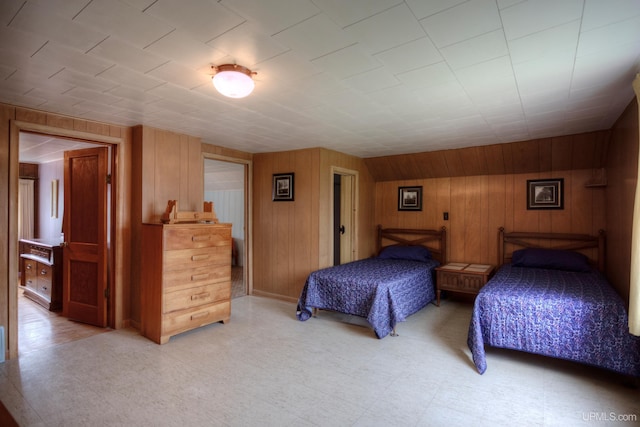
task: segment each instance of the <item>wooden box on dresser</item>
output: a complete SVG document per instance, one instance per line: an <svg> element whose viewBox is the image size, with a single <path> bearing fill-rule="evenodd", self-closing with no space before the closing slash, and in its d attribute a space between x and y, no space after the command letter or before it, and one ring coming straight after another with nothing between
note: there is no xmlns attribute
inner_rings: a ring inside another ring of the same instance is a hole
<svg viewBox="0 0 640 427"><path fill-rule="evenodd" d="M141 330L143 335L159 344L164 344L174 335L215 322L229 322L231 310L231 224L181 223L179 224L142 224L141 302Z"/></svg>

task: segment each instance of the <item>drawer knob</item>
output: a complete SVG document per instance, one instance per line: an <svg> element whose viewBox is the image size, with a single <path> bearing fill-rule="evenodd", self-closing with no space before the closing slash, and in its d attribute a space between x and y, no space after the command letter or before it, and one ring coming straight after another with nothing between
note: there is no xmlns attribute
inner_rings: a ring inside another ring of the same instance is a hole
<svg viewBox="0 0 640 427"><path fill-rule="evenodd" d="M46 269L42 269L41 271L41 275L45 275L47 274L47 270Z"/></svg>
<svg viewBox="0 0 640 427"><path fill-rule="evenodd" d="M195 242L207 241L210 240L211 235L193 235L192 237L192 241Z"/></svg>
<svg viewBox="0 0 640 427"><path fill-rule="evenodd" d="M209 273L201 273L203 274L192 275L191 278L192 281L198 281L207 279L209 277Z"/></svg>
<svg viewBox="0 0 640 427"><path fill-rule="evenodd" d="M200 261L208 259L211 256L207 255L194 255L191 257L192 261Z"/></svg>
<svg viewBox="0 0 640 427"><path fill-rule="evenodd" d="M31 270L32 269L32 265L31 264L27 264L26 267L27 270Z"/></svg>
<svg viewBox="0 0 640 427"><path fill-rule="evenodd" d="M47 291L48 288L45 286L42 287L43 291Z"/></svg>
<svg viewBox="0 0 640 427"><path fill-rule="evenodd" d="M195 300L208 298L210 295L210 293L208 292L202 292L204 293L196 294L191 296L191 300Z"/></svg>

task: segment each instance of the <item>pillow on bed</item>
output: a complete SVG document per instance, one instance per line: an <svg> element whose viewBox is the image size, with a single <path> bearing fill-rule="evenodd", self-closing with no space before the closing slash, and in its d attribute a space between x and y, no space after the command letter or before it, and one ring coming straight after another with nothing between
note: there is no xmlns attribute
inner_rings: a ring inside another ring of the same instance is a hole
<svg viewBox="0 0 640 427"><path fill-rule="evenodd" d="M399 259L426 262L432 258L429 250L423 246L388 246L383 248L378 257L382 259Z"/></svg>
<svg viewBox="0 0 640 427"><path fill-rule="evenodd" d="M520 267L544 268L580 272L588 272L592 270L587 257L582 253L565 250L536 248L527 248L519 250L513 252L512 257L512 265Z"/></svg>

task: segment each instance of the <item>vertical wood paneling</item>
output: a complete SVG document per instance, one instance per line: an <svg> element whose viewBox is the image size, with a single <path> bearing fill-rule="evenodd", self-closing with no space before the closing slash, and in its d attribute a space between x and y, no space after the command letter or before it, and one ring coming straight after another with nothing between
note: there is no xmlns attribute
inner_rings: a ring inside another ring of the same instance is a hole
<svg viewBox="0 0 640 427"><path fill-rule="evenodd" d="M388 226L403 228L438 228L444 224L448 231L448 260L484 263L498 263L498 229L503 226L508 231L534 231L596 234L598 230L605 227L605 207L602 188L593 189L583 186L592 170L575 171L556 171L547 175L538 173L494 175L467 177L439 178L407 181L383 182L376 183L376 222ZM526 191L528 179L565 178L565 210L528 210L526 204L527 196ZM398 216L395 201L398 185L423 185L423 212L402 212ZM449 212L449 222L442 219L442 212ZM394 203L388 203L392 198Z"/></svg>
<svg viewBox="0 0 640 427"><path fill-rule="evenodd" d="M357 209L358 221L358 253L361 258L372 254L375 242L373 221L375 189L372 178L364 165L363 160L337 152L317 148L285 152L257 154L253 156L254 174L254 292L276 296L289 300L296 301L309 273L330 263L333 237L330 228L333 203L330 196L332 189L331 166L357 171L359 175L359 196ZM272 202L271 197L272 174L295 172L295 200L291 202Z"/></svg>
<svg viewBox="0 0 640 427"><path fill-rule="evenodd" d="M629 297L630 266L631 258L631 234L633 215L633 209L637 179L639 131L638 104L634 98L613 127L609 147L606 166L608 183L606 188L607 224L607 274L610 281L627 302Z"/></svg>
<svg viewBox="0 0 640 427"><path fill-rule="evenodd" d="M464 249L466 209L465 199L466 191L465 185L466 181L466 177L451 177L450 206L450 211L449 215L451 228L451 232L448 235L451 257L450 261L463 261L466 255Z"/></svg>

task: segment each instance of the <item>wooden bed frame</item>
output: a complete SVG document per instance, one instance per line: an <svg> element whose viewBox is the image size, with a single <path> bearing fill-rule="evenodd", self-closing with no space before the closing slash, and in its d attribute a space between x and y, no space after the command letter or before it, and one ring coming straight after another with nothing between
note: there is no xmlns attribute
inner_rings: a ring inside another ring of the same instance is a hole
<svg viewBox="0 0 640 427"><path fill-rule="evenodd" d="M438 261L443 265L446 263L446 227L443 226L440 230L417 229L384 228L378 224L377 231L376 254L379 254L384 247L396 245L401 246L411 246L420 245L428 248L433 258ZM383 245L384 241L390 241L395 243Z"/></svg>
<svg viewBox="0 0 640 427"><path fill-rule="evenodd" d="M502 226L499 230L498 259L500 265L510 263L512 258L512 253L516 250L522 248L541 248L576 251L589 250L585 253L588 257L591 264L597 267L599 271L605 272L605 246L606 236L604 230L600 230L597 236L582 234L558 233L524 232L506 232ZM545 245L541 245L541 241L545 241Z"/></svg>

